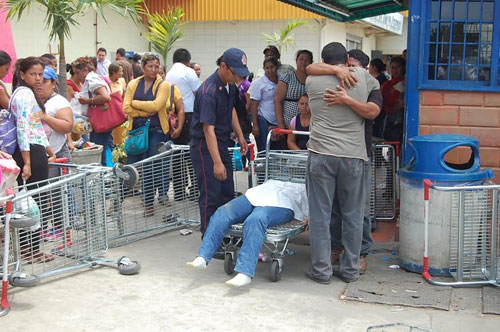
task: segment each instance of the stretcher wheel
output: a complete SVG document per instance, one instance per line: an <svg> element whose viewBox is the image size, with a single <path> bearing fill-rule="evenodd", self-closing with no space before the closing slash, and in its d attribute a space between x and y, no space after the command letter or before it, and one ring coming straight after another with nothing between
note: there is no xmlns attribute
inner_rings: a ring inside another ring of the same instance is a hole
<svg viewBox="0 0 500 332"><path fill-rule="evenodd" d="M224 265L224 270L226 273L226 274L230 275L234 273L235 263L235 262L231 253L227 253L225 254Z"/></svg>
<svg viewBox="0 0 500 332"><path fill-rule="evenodd" d="M124 165L118 164L114 166L113 171L114 175L121 179L123 181L123 185L130 188L134 186L138 183L139 179L139 174L136 168L132 166L128 165Z"/></svg>
<svg viewBox="0 0 500 332"><path fill-rule="evenodd" d="M28 275L24 273L19 272L15 272L11 274L8 276L9 282L12 286L21 287L32 287L37 285L40 281L40 279L35 276Z"/></svg>
<svg viewBox="0 0 500 332"><path fill-rule="evenodd" d="M128 258L124 256L118 260L118 267L120 274L125 275L132 275L138 273L141 268L141 267L140 263L136 261L132 261Z"/></svg>
<svg viewBox="0 0 500 332"><path fill-rule="evenodd" d="M281 278L282 271L282 267L279 261L277 260L273 260L271 267L271 281L276 282L280 280Z"/></svg>
<svg viewBox="0 0 500 332"><path fill-rule="evenodd" d="M11 216L10 223L11 227L16 228L23 228L21 229L28 228L34 226L37 222L35 218L28 217L18 214L14 214Z"/></svg>

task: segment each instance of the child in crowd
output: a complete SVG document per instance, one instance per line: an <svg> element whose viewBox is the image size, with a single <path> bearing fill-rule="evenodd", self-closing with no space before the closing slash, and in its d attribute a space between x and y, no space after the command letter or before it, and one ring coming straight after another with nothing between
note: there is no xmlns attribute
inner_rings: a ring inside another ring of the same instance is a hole
<svg viewBox="0 0 500 332"><path fill-rule="evenodd" d="M290 124L289 129L293 130L302 131L308 132L310 123L311 115L309 104L309 99L307 93L305 93L298 99L298 104L299 114L292 118ZM287 138L287 145L290 150L305 150L308 149L306 145L310 135L301 135L289 134Z"/></svg>

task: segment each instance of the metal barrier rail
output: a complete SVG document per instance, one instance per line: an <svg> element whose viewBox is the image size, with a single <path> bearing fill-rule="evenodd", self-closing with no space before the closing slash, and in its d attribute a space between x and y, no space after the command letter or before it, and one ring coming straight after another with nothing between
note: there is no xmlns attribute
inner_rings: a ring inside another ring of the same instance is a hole
<svg viewBox="0 0 500 332"><path fill-rule="evenodd" d="M443 286L474 286L489 285L500 286L500 280L498 256L498 246L500 239L499 225L500 221L499 212L499 193L500 185L488 184L481 185L448 187L435 185L429 180L424 180L424 251L422 276L431 284ZM429 272L429 250L428 246L429 230L430 200L432 191L450 192L451 208L450 232L449 236L450 242L450 273L455 280L454 282L434 281Z"/></svg>
<svg viewBox="0 0 500 332"><path fill-rule="evenodd" d="M106 180L106 191L109 243L113 247L144 239L160 233L198 223L199 219L199 214L197 201L198 193L197 183L189 154L189 146L179 146L169 145L165 150L156 155L130 165L137 171L137 180L135 184L123 182L117 174L120 167L115 168L113 172L109 171Z"/></svg>
<svg viewBox="0 0 500 332"><path fill-rule="evenodd" d="M189 146L175 146L171 144L164 144L159 146L159 153L155 155L130 165L124 165L118 164L111 168L98 165L71 165L61 164L57 166L68 168L73 172L84 172L90 169L97 169L102 171L104 175L104 180L108 241L110 247L116 247L147 238L163 232L198 223L199 217L197 200L198 192L196 180L189 156Z"/></svg>
<svg viewBox="0 0 500 332"><path fill-rule="evenodd" d="M400 322L396 323L386 324L372 326L368 327L366 331L369 332L378 332L376 331L385 332L397 331L401 332L405 331L412 332L412 331L419 332L437 332L437 331L430 329L420 327L404 323L398 323ZM391 328L395 328L394 330Z"/></svg>
<svg viewBox="0 0 500 332"><path fill-rule="evenodd" d="M397 171L399 167L399 142L386 142L382 143L376 143L372 144L372 157L371 161L372 167L372 190L370 206L374 217L378 220L392 220L396 218L399 198L399 183L397 175Z"/></svg>

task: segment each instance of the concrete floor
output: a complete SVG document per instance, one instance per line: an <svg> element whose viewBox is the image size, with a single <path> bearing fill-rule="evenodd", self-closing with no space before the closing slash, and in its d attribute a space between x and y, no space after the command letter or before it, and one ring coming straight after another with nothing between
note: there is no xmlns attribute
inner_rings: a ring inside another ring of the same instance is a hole
<svg viewBox="0 0 500 332"><path fill-rule="evenodd" d="M387 323L403 322L442 332L451 331L499 331L500 317L482 315L480 310L481 294L480 289L457 289L453 291L452 310L448 311L389 306L343 301L339 299L346 284L336 279L329 285L319 285L305 278L304 273L308 263L309 247L300 245L291 245L297 254L286 258L282 280L276 284L269 281L270 263L259 263L252 285L241 289L229 289L223 282L230 278L223 271L223 261L214 260L205 271L188 270L184 263L194 258L200 242L200 234L196 230L192 235L181 236L177 230L108 251L107 258L118 258L125 255L142 263L141 273L134 276L121 276L116 269L105 267L86 269L45 280L35 288L11 288L9 294L11 312L0 320L0 331L211 331L366 331L369 326ZM404 331L387 329L385 331Z"/></svg>

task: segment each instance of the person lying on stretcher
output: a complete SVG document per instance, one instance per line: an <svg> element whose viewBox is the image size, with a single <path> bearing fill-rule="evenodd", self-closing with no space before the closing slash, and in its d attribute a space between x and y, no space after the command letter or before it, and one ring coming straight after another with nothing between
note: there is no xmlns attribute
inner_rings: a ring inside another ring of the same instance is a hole
<svg viewBox="0 0 500 332"><path fill-rule="evenodd" d="M243 243L237 257L235 269L237 275L225 284L231 287L239 287L250 284L255 274L255 270L259 255L265 236L266 228L286 223L294 219L303 220L308 216L308 201L306 195L305 184L269 180L262 184L247 190L245 194L234 199L219 208L211 218L196 258L190 262L186 263L189 268L205 269L232 224L243 222Z"/></svg>

